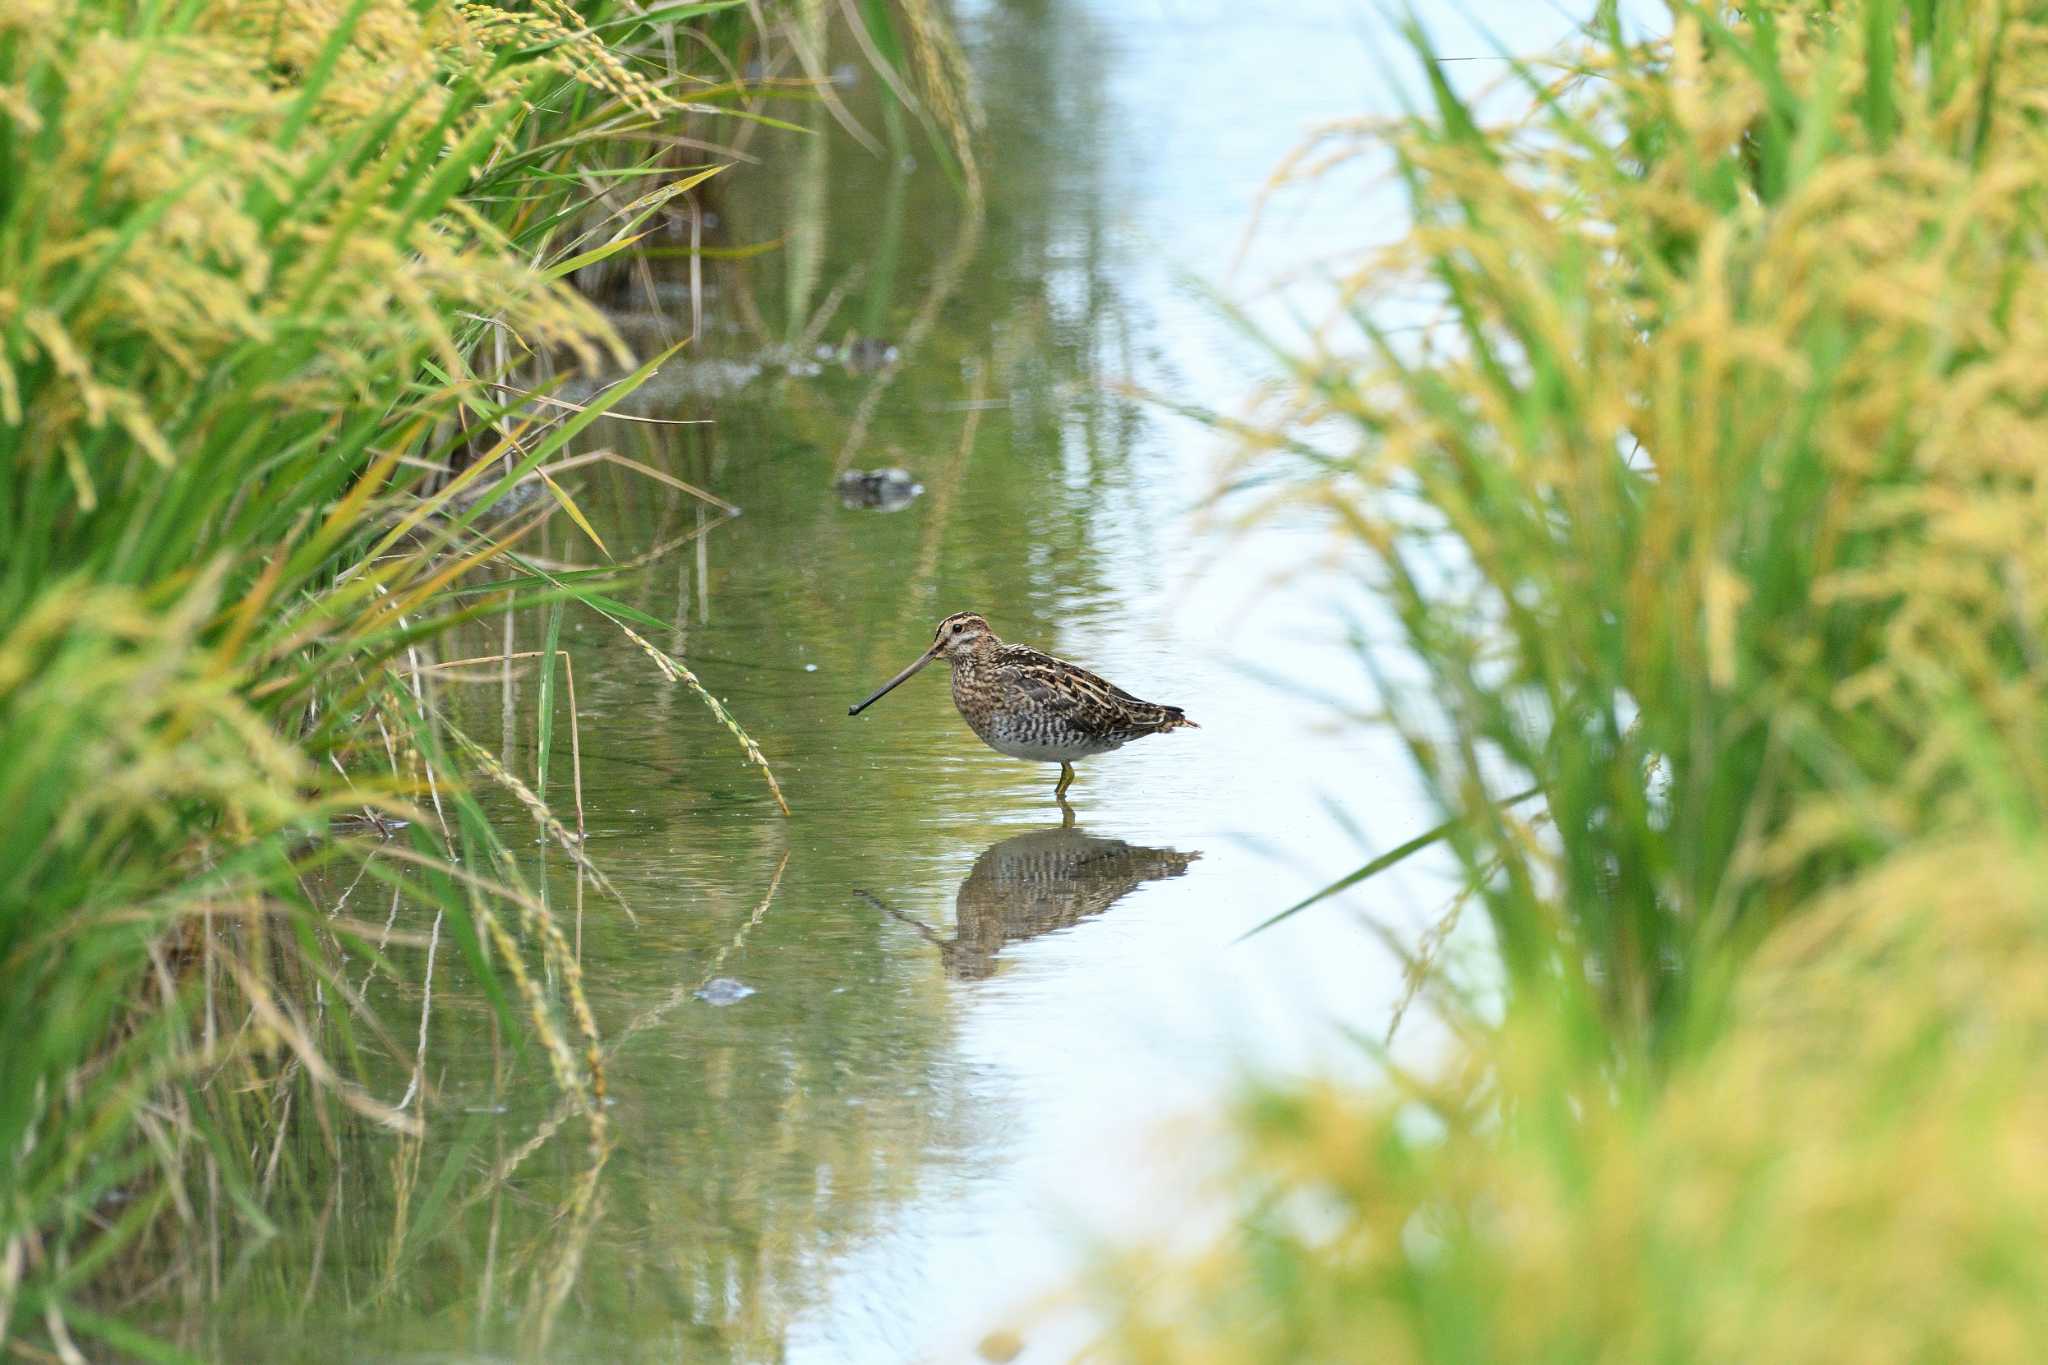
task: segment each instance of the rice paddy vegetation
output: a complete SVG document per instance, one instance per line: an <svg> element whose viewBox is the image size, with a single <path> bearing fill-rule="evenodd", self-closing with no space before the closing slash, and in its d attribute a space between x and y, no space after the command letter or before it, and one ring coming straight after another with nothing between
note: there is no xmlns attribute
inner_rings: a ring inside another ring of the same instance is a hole
<svg viewBox="0 0 2048 1365"><path fill-rule="evenodd" d="M1504 65L1512 98L1478 104L1456 93L1418 32L1419 108L1391 125L1329 129L1281 178L1380 157L1408 191L1413 227L1343 276L1342 306L1311 343L1272 342L1287 377L1237 429L1262 496L1321 508L1391 607L1390 629L1359 643L1364 670L1444 822L1382 863L1428 847L1463 876L1446 921L1484 922L1495 968L1416 961L1416 978L1452 1029L1445 1055L1366 1094L1342 1085L1273 1086L1246 1102L1236 1227L1200 1251L1161 1251L1125 1266L1106 1355L1153 1361L2037 1360L2048 1346L2042 976L2048 969L2048 660L2048 328L2043 325L2048 31L2025 5L1761 0L1732 6L1674 3L1656 37L1630 35L1610 7L1566 50ZM1388 324L1421 291L1441 310L1419 330Z"/></svg>
<svg viewBox="0 0 2048 1365"><path fill-rule="evenodd" d="M649 6L543 0L524 8L419 0L119 4L99 0L12 0L0 5L0 801L0 1349L32 1359L180 1355L157 1327L218 1290L224 1270L283 1219L329 1217L370 1132L398 1192L387 1239L347 1291L352 1312L400 1291L416 1240L475 1197L469 1149L429 1154L420 1137L448 1068L427 1049L436 975L460 966L493 1002L509 1054L532 1058L562 1095L558 1121L484 1175L486 1185L551 1141L571 1152L556 1237L504 1275L511 1339L539 1352L573 1279L606 1146L603 1057L571 940L478 805L480 783L507 788L557 853L606 883L579 845L553 698L574 679L560 640L564 613L593 612L718 713L735 738L728 756L775 790L769 761L636 612L607 595L607 570L554 571L521 552L535 526L559 516L605 551L573 493L574 444L675 351L634 357L578 283L621 271L640 242L687 253L705 186L731 166L735 130L782 127L775 101L833 101L803 28L732 0ZM520 607L543 609L535 771L511 773L454 724L441 696L446 631ZM956 53L929 5L862 6L870 48L892 82L934 82L922 111L938 144L965 153ZM578 403L554 395L570 375L609 380ZM310 1298L319 1252L281 1298Z"/></svg>

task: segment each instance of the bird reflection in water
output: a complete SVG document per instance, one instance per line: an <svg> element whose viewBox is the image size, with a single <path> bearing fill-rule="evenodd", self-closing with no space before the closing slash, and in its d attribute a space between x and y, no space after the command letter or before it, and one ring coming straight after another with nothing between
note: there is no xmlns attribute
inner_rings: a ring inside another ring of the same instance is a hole
<svg viewBox="0 0 2048 1365"><path fill-rule="evenodd" d="M1183 875L1200 853L1139 846L1117 839L1094 836L1074 826L1070 807L1062 826L1027 832L996 842L980 855L956 894L956 934L948 940L922 921L896 910L866 891L859 893L938 947L946 973L957 979L982 979L994 974L997 956L1004 946L1072 925L1099 914L1144 883Z"/></svg>

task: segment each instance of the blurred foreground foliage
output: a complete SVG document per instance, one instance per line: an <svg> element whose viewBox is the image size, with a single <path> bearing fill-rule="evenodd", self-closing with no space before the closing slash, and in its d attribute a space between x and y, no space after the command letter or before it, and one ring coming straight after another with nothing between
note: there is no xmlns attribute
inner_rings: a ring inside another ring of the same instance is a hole
<svg viewBox="0 0 2048 1365"><path fill-rule="evenodd" d="M2026 5L1771 0L1728 7L1679 5L1646 41L1605 10L1569 50L1512 66L1506 122L1452 89L1418 31L1425 108L1393 124L1330 129L1287 173L1385 156L1411 197L1412 229L1344 277L1336 316L1308 345L1274 342L1287 378L1244 420L1248 480L1329 512L1397 624L1359 648L1444 822L1441 839L1498 948L1501 971L1429 985L1454 1037L1447 1057L1376 1092L1281 1087L1245 1110L1244 1221L1209 1249L1129 1264L1108 1355L1154 1361L2039 1359L2048 1345L2042 981L2048 977L2048 458L2047 26ZM1419 292L1434 300L1419 327L1394 322Z"/></svg>

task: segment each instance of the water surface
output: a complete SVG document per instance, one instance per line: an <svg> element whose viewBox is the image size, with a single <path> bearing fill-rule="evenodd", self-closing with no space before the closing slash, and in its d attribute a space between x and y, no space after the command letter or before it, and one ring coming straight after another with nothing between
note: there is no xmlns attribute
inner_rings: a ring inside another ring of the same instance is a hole
<svg viewBox="0 0 2048 1365"><path fill-rule="evenodd" d="M620 590L760 742L789 800L787 819L716 719L605 621L569 617L586 843L639 922L535 846L527 870L574 928L606 1038L615 1144L584 1212L563 1216L587 1164L577 1141L545 1143L406 1262L399 1288L350 1313L319 1305L284 1325L226 1299L212 1330L228 1352L286 1329L306 1357L542 1355L550 1359L852 1362L966 1359L991 1327L1016 1326L1028 1360L1064 1359L1086 1321L1040 1301L1081 1273L1094 1243L1171 1227L1219 1149L1208 1123L1247 1069L1361 1068L1346 1028L1381 1035L1406 985L1395 951L1438 917L1448 889L1426 870L1405 870L1243 943L1237 937L1281 907L1433 823L1390 736L1337 718L1322 697L1369 710L1372 694L1344 631L1371 614L1310 514L1243 525L1208 506L1224 446L1131 390L1233 407L1258 365L1196 281L1230 289L1284 319L1265 283L1285 275L1311 299L1321 262L1398 228L1399 201L1353 177L1278 206L1240 261L1242 234L1271 167L1315 122L1397 107L1385 72L1406 62L1374 6L1040 0L960 9L988 120L979 224L919 136L914 165L866 154L821 116L808 145L753 143L770 164L739 176L718 209L717 242L785 241L784 250L709 271L702 337L637 400L634 413L709 426L600 422L593 440L738 504L738 518L616 467L584 470L577 494L620 560L656 551ZM918 654L937 619L959 609L1187 713L1201 725L1084 763L1067 813L1051 801L1056 769L997 757L965 730L934 667L855 720L845 709ZM446 969L431 1037L442 1080L421 1184L502 1164L550 1120L555 1101L537 1067L511 1059L458 969ZM453 714L516 772L533 772L535 677L516 671L443 686ZM297 1264L374 1250L399 1201L374 1153L335 1217L360 1233ZM689 330L677 278L667 266L655 303L628 295L620 320L643 348ZM843 505L839 473L902 466L924 489L900 511ZM1563 17L1506 1L1469 7L1524 50L1563 33ZM517 1325L556 1275L571 1281L539 1347ZM537 616L470 642L478 651L539 645ZM543 553L594 562L590 545L556 517ZM567 806L566 697L548 794ZM894 365L875 374L882 347L820 358L853 335L897 346ZM849 105L879 129L877 90L854 89ZM508 799L495 805L507 830L531 828Z"/></svg>

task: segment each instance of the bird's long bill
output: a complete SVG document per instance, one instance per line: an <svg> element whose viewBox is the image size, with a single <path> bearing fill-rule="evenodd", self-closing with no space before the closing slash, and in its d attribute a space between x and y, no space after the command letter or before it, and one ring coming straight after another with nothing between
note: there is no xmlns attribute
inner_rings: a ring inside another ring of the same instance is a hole
<svg viewBox="0 0 2048 1365"><path fill-rule="evenodd" d="M849 708L848 715L857 715L892 690L907 680L938 656L935 648L927 651L911 664L891 679L865 700Z"/></svg>

